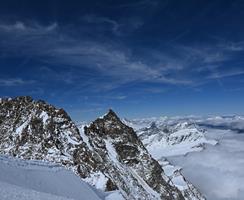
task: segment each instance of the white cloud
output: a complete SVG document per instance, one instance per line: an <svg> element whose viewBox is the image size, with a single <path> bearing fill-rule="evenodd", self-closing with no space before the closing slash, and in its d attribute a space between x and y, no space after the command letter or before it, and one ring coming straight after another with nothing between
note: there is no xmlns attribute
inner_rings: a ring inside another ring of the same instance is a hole
<svg viewBox="0 0 244 200"><path fill-rule="evenodd" d="M208 200L244 200L244 173L243 169L244 163L244 135L235 133L227 130L215 130L211 129L206 136L220 140L220 144L216 146L209 146L202 152L195 153L191 153L184 157L180 157L170 158L172 162L179 165L183 167L183 174L196 186L200 189L202 193L206 196Z"/></svg>
<svg viewBox="0 0 244 200"><path fill-rule="evenodd" d="M229 51L234 51L232 52L238 51L236 52L240 51L243 51L244 49L244 41L239 41L241 42L224 42L220 44L219 43L219 48Z"/></svg>
<svg viewBox="0 0 244 200"><path fill-rule="evenodd" d="M121 100L123 100L127 98L127 96L125 95L118 95L114 96L111 96L110 99Z"/></svg>
<svg viewBox="0 0 244 200"><path fill-rule="evenodd" d="M40 24L35 22L32 22L28 24L25 23L20 21L16 21L15 23L10 23L8 24L4 23L0 23L0 29L2 32L5 31L9 34L46 34L57 29L58 25L56 22L46 26Z"/></svg>
<svg viewBox="0 0 244 200"><path fill-rule="evenodd" d="M119 34L119 30L120 24L116 21L107 17L100 16L89 14L91 15L84 15L82 19L87 22L89 23L100 24L107 24L111 26L111 29L115 34Z"/></svg>
<svg viewBox="0 0 244 200"><path fill-rule="evenodd" d="M213 79L218 79L222 78L235 76L242 75L244 74L244 70L236 69L232 69L228 71L221 71L219 70L213 73L206 78Z"/></svg>
<svg viewBox="0 0 244 200"><path fill-rule="evenodd" d="M140 28L144 23L142 19L138 17L127 17L126 19L120 20L116 20L108 17L92 14L87 14L82 17L82 21L90 24L95 25L95 30L99 31L103 31L101 30L112 32L114 35L119 36L126 36L133 32L134 31Z"/></svg>
<svg viewBox="0 0 244 200"><path fill-rule="evenodd" d="M204 84L213 79L241 74L244 73L239 71L234 73L220 72L218 63L224 62L232 58L222 50L212 46L202 47L194 47L179 45L169 47L171 51L145 49L144 54L135 56L129 46L115 43L111 40L101 41L89 39L85 37L71 37L72 28L61 27L55 22L45 26L33 21L28 23L18 22L11 24L6 24L0 23L0 35L4 42L0 43L2 49L4 49L6 55L10 56L15 55L21 56L36 57L44 63L56 65L65 65L69 68L75 68L66 80L70 83L73 83L72 78L77 78L76 69L83 69L92 70L99 78L103 84L97 85L90 75L89 80L85 80L85 85L100 88L103 90L111 90L125 84L135 82L143 82L165 84L187 86L196 86L200 84ZM100 17L92 15L87 15L84 20L90 23L105 23L111 26L114 31L117 31L121 25L117 21L104 17ZM209 72L202 77L201 72Z"/></svg>
<svg viewBox="0 0 244 200"><path fill-rule="evenodd" d="M12 24L0 24L0 29L6 31L17 31L17 30L21 31L25 31L26 29L26 27L23 22L16 22Z"/></svg>
<svg viewBox="0 0 244 200"><path fill-rule="evenodd" d="M0 79L0 86L8 86L6 87L11 86L18 86L27 84L31 84L35 82L36 81L30 80L24 80L20 78L13 78L3 79L4 78Z"/></svg>
<svg viewBox="0 0 244 200"><path fill-rule="evenodd" d="M151 66L139 60L135 60L128 50L121 48L119 49L115 47L108 45L102 44L98 42L85 41L79 41L75 43L77 44L69 45L64 47L58 46L53 49L49 50L48 53L53 59L54 62L63 63L71 65L78 67L82 67L87 66L88 68L92 67L96 71L97 71L106 76L109 76L116 79L117 84L120 82L122 84L133 81L140 81L153 82L173 84L181 84L186 85L191 84L191 81L178 78L170 77L163 74L168 72L164 70L166 69L156 66Z"/></svg>

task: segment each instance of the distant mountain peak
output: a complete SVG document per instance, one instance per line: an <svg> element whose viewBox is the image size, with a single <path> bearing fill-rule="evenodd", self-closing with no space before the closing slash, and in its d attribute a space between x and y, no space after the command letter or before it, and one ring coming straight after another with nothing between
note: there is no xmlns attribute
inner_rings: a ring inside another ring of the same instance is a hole
<svg viewBox="0 0 244 200"><path fill-rule="evenodd" d="M150 126L150 129L158 130L158 126L157 126L156 122L153 121Z"/></svg>

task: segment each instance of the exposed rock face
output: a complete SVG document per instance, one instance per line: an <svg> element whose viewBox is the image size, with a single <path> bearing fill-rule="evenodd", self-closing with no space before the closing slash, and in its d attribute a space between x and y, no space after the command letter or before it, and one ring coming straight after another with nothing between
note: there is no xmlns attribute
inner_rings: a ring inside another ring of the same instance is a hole
<svg viewBox="0 0 244 200"><path fill-rule="evenodd" d="M89 138L89 142L93 150L97 152L109 166L104 171L105 174L113 180L115 184L125 192L124 196L128 199L184 199L182 195L177 189L166 182L163 177L163 171L160 165L151 156L147 151L133 130L133 129L123 124L113 111L111 110L102 118L95 120L90 126L85 128L85 134Z"/></svg>
<svg viewBox="0 0 244 200"><path fill-rule="evenodd" d="M18 97L14 99L0 99L0 153L7 154L25 159L32 159L47 160L64 165L72 169L86 181L95 185L99 188L106 190L110 190L119 189L122 195L127 199L145 199L149 200L154 199L204 199L202 198L192 198L184 197L165 174L157 161L153 159L135 133L133 129L123 124L113 111L110 110L108 114L103 117L96 120L83 130L79 130L64 110L56 108L42 101L35 101L29 97Z"/></svg>
<svg viewBox="0 0 244 200"><path fill-rule="evenodd" d="M79 174L83 177L87 177L97 164L93 158L92 153L87 148L85 143L83 142L78 129L64 110L56 108L42 101L35 101L30 97L18 97L14 99L1 99L0 104L0 153L14 156L25 159L30 159L47 160L65 165L74 169L79 169Z"/></svg>

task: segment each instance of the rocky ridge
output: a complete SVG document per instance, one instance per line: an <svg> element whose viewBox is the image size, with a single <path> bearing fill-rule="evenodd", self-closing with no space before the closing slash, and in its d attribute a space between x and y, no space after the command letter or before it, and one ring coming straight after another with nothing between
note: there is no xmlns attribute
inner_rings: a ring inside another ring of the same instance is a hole
<svg viewBox="0 0 244 200"><path fill-rule="evenodd" d="M25 159L31 159L46 160L61 164L71 169L85 180L92 184L96 181L100 181L100 187L106 190L112 190L119 189L125 199L205 199L200 195L188 195L180 191L169 179L157 161L153 159L137 136L133 129L123 124L113 111L111 110L102 118L97 119L82 131L80 131L64 110L56 108L42 101L35 101L29 97L19 97L12 99L0 99L0 153L6 154Z"/></svg>
<svg viewBox="0 0 244 200"><path fill-rule="evenodd" d="M85 127L84 134L89 138L89 142L93 150L99 153L100 155L110 167L105 170L105 172L115 183L118 188L122 188L123 191L128 191L127 199L141 199L184 199L181 193L177 189L166 182L164 178L164 173L158 162L151 157L137 136L133 129L123 124L113 111L111 110L102 118L100 118L91 123L89 127ZM138 194L144 193L143 197L138 195ZM140 187L137 186L139 182Z"/></svg>

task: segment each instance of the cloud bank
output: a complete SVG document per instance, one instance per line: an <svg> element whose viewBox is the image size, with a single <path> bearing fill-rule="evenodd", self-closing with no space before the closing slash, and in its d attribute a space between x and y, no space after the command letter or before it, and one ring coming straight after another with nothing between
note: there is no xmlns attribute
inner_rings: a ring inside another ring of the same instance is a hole
<svg viewBox="0 0 244 200"><path fill-rule="evenodd" d="M168 159L173 163L183 167L183 174L196 186L200 189L202 193L206 196L208 200L244 200L244 172L243 168L244 164L244 134L238 134L235 132L224 130L211 129L206 136L220 140L220 144L216 146L209 146L202 152L191 153L184 157L176 157Z"/></svg>

